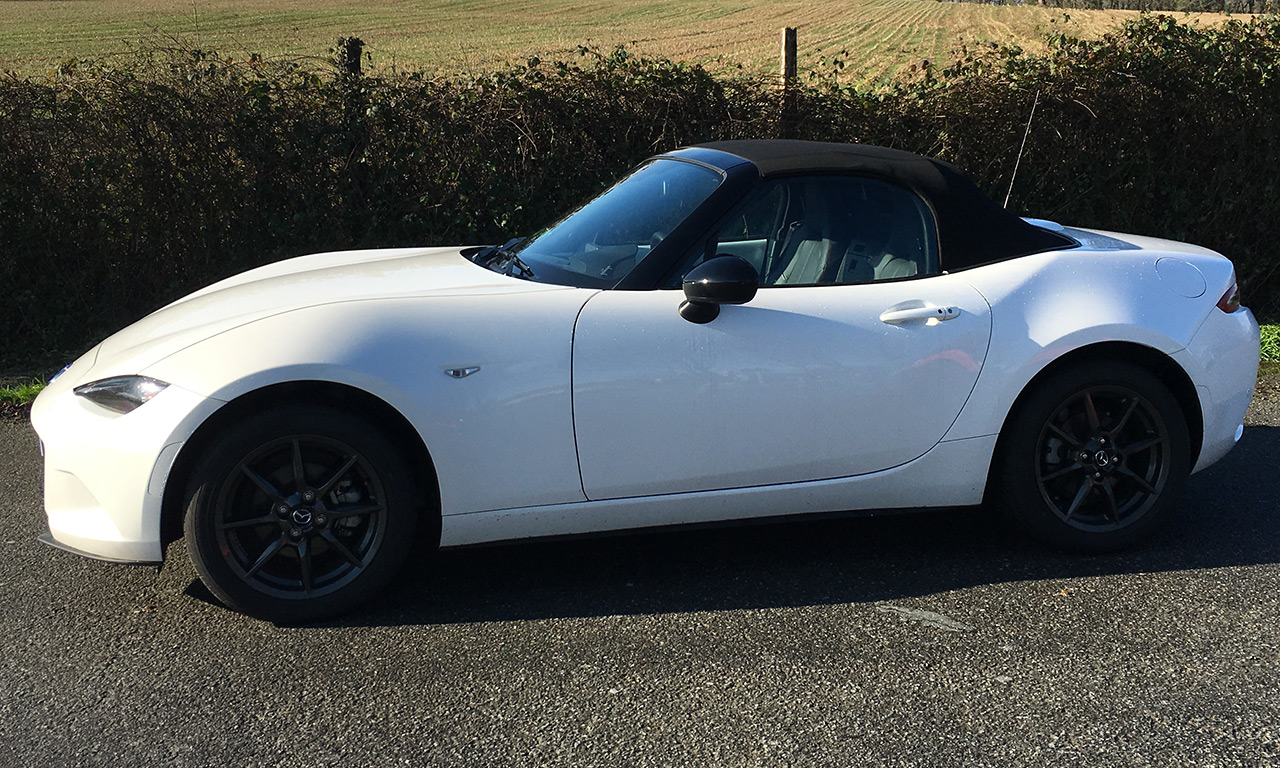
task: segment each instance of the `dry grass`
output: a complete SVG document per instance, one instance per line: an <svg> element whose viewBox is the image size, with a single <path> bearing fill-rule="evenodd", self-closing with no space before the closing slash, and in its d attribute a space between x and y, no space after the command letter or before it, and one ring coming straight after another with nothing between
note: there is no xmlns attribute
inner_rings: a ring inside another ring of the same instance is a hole
<svg viewBox="0 0 1280 768"><path fill-rule="evenodd" d="M367 0L359 5L328 0L0 0L0 67L34 75L65 59L125 52L149 36L179 36L185 43L241 57L253 51L265 55L322 56L339 35L363 37L376 67L451 72L481 70L534 55L569 57L581 43L608 49L623 43L638 53L764 72L776 69L779 30L784 26L799 26L801 72L822 67L822 61L848 51L845 79L866 79L896 73L925 59L946 60L959 45L987 40L1037 46L1045 30L1062 26L1084 36L1097 36L1134 12L1072 10L1066 22L1062 11L1036 6L1000 6L915 0L747 0L732 7L718 0L401 0ZM1205 13L1203 24L1223 17Z"/></svg>

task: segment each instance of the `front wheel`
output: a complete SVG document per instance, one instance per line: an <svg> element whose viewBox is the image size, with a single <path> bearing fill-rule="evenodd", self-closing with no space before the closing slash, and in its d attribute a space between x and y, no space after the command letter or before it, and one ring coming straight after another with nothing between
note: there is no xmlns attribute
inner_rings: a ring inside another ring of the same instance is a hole
<svg viewBox="0 0 1280 768"><path fill-rule="evenodd" d="M188 486L185 523L186 544L203 583L229 607L260 618L288 622L314 620L342 613L373 597L394 577L413 543L416 520L415 488L404 463L387 440L367 423L345 412L328 407L299 405L278 408L234 425L205 449Z"/></svg>
<svg viewBox="0 0 1280 768"><path fill-rule="evenodd" d="M1190 442L1185 417L1175 397L1160 380L1144 369L1124 363L1098 361L1061 372L1031 392L1011 421L1002 451L1001 484L1005 512L1021 527L1050 546L1083 552L1103 552L1125 547L1148 535L1176 511L1190 467Z"/></svg>

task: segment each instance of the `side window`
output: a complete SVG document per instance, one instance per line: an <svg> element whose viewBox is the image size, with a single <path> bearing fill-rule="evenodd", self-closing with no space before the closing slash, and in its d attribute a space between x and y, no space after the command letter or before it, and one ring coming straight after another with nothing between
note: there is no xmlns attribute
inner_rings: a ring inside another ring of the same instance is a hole
<svg viewBox="0 0 1280 768"><path fill-rule="evenodd" d="M777 241L778 229L785 222L787 186L783 184L770 184L755 194L722 225L711 241L716 245L709 251L713 255L727 254L739 256L752 265L759 274L763 274L772 244Z"/></svg>
<svg viewBox="0 0 1280 768"><path fill-rule="evenodd" d="M742 257L755 267L764 286L828 285L867 282L938 273L936 229L931 211L915 193L893 184L870 178L822 176L774 180L766 183L742 204L679 270L679 276L713 255L730 254Z"/></svg>

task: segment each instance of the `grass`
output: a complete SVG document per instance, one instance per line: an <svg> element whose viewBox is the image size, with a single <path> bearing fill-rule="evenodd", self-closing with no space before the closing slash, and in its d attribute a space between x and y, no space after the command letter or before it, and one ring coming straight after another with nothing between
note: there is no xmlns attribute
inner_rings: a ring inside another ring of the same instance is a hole
<svg viewBox="0 0 1280 768"><path fill-rule="evenodd" d="M1280 324L1261 325L1261 345L1260 358L1262 362L1280 364Z"/></svg>
<svg viewBox="0 0 1280 768"><path fill-rule="evenodd" d="M325 56L337 37L352 34L365 40L374 73L383 68L455 74L492 68L534 55L571 58L580 44L608 49L623 43L636 53L759 73L776 71L781 27L799 27L799 71L834 71L833 59L843 61L842 80L870 80L907 71L924 60L945 61L962 45L988 41L1037 47L1046 31L1058 27L1082 36L1098 36L1135 11L1058 10L1029 4L1001 6L928 0L747 0L730 6L718 0L585 0L371 0L355 6L342 0L192 0L189 5L168 0L59 0L55 2L0 0L0 68L37 75L68 59L126 53L142 39L178 37L188 46L215 49L228 56ZM1226 17L1215 14L1199 14L1208 24Z"/></svg>
<svg viewBox="0 0 1280 768"><path fill-rule="evenodd" d="M0 405L20 406L31 402L46 386L45 382L33 379L22 380L10 379L0 379Z"/></svg>

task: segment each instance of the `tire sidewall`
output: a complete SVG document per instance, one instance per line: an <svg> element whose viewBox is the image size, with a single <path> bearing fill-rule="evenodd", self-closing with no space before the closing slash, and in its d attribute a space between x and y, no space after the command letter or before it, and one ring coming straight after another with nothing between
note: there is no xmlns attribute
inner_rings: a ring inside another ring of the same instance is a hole
<svg viewBox="0 0 1280 768"><path fill-rule="evenodd" d="M379 595L398 572L414 543L418 512L414 483L405 463L388 440L372 426L356 416L328 406L287 405L235 423L204 448L189 479L184 499L184 528L187 547L200 578L215 596L230 608L260 618L286 623L318 620L343 613ZM286 598L265 594L245 582L224 559L216 532L219 496L243 459L270 441L292 436L320 436L343 442L364 458L377 474L385 496L385 525L375 557L358 576L335 592L311 598Z"/></svg>
<svg viewBox="0 0 1280 768"><path fill-rule="evenodd" d="M1094 361L1057 372L1036 386L1018 406L1009 423L995 470L1001 473L998 482L1002 511L1019 527L1037 539L1055 548L1076 552L1097 553L1117 550L1131 545L1149 536L1176 514L1190 468L1190 440L1186 419L1179 402L1164 383L1145 369L1119 361ZM1168 478L1156 502L1137 519L1115 530L1089 531L1076 528L1063 521L1043 499L1036 476L1041 433L1050 417L1070 398L1089 387L1114 386L1126 388L1146 399L1163 421L1168 432Z"/></svg>

